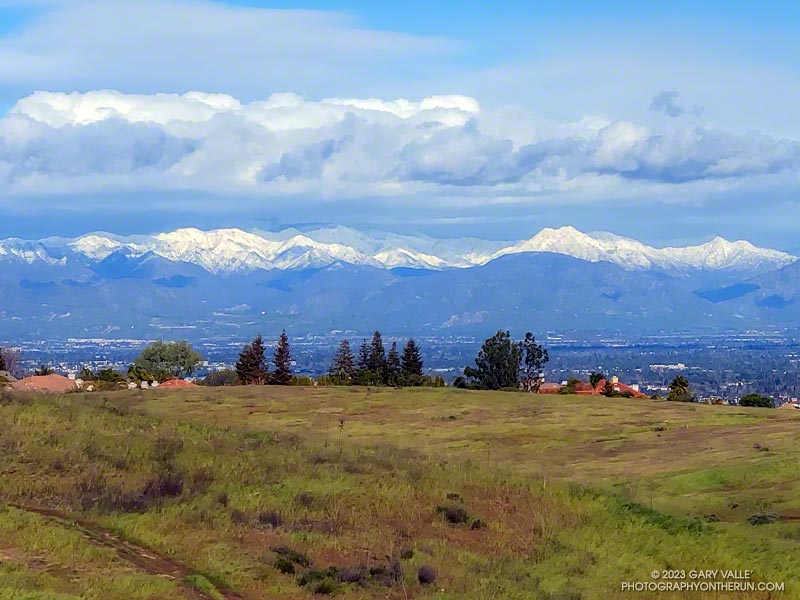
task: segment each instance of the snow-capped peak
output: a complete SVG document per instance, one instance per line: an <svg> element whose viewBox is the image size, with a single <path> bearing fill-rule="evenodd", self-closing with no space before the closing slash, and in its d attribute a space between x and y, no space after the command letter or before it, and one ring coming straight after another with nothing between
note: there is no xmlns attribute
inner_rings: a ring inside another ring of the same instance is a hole
<svg viewBox="0 0 800 600"><path fill-rule="evenodd" d="M344 227L320 229L303 233L294 228L276 232L249 232L233 228L204 231L193 227L147 236L122 237L99 233L91 234L70 240L52 238L38 242L13 239L0 241L0 259L55 265L65 264L69 257L76 257L83 263L99 262L120 251L136 256L151 253L171 261L192 263L214 274L222 274L274 269L282 270L317 268L339 263L345 263L391 269L401 267L435 270L470 267L485 264L504 255L534 252L557 253L592 262L609 262L628 270L656 269L676 273L694 270L752 270L782 267L798 259L781 251L759 248L746 241L728 241L720 237L696 246L656 248L635 240L609 233L585 233L569 226L556 229L546 227L530 239L511 244L469 238L444 239L376 232L365 233Z"/></svg>
<svg viewBox="0 0 800 600"><path fill-rule="evenodd" d="M718 236L707 243L695 246L656 248L631 239L604 232L592 235L581 232L573 227L568 226L557 229L546 228L530 239L500 250L490 258L495 258L508 254L526 252L554 252L593 262L610 262L628 270L655 269L678 271L697 269L719 270L748 268L768 265L777 268L798 260L789 254L775 250L759 248L746 241L731 242Z"/></svg>
<svg viewBox="0 0 800 600"><path fill-rule="evenodd" d="M109 238L94 234L90 234L81 237L69 242L68 246L76 252L85 256L93 260L99 261L104 259L115 251L122 247L122 243Z"/></svg>
<svg viewBox="0 0 800 600"><path fill-rule="evenodd" d="M672 248L663 248L662 253L673 258L677 262L682 262L695 268L706 269L737 269L758 266L765 263L770 263L778 267L794 262L797 258L789 254L775 250L759 248L747 241L741 240L731 242L718 236L702 245Z"/></svg>

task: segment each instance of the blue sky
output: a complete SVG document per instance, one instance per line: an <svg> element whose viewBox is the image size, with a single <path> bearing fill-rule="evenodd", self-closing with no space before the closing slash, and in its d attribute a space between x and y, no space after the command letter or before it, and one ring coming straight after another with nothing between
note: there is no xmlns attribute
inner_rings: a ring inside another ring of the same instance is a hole
<svg viewBox="0 0 800 600"><path fill-rule="evenodd" d="M96 229L139 234L179 226L277 227L307 222L323 222L452 236L471 235L510 239L528 237L542 227L571 224L586 230L608 230L658 244L699 241L717 234L787 249L800 247L795 233L800 169L800 124L794 115L800 102L800 8L796 3L708 2L503 2L288 2L169 0L0 0L0 133L0 236L73 235Z"/></svg>

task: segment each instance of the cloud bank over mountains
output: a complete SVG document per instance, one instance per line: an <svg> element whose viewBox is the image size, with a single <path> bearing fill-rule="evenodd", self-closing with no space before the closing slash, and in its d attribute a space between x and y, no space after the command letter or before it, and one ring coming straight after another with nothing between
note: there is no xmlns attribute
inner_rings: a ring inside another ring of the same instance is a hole
<svg viewBox="0 0 800 600"><path fill-rule="evenodd" d="M36 92L18 101L9 114L0 120L0 185L8 194L103 190L186 190L251 194L258 196L316 196L323 199L393 197L436 194L484 202L491 200L522 202L545 197L641 196L680 192L690 199L692 188L731 189L755 179L795 179L800 160L800 142L775 138L758 132L736 133L718 129L689 115L653 125L588 117L576 122L551 122L521 110L482 109L477 99L459 95L432 96L418 100L361 98L306 99L294 93L280 93L248 103L229 95L205 93L134 95L107 90L83 93Z"/></svg>

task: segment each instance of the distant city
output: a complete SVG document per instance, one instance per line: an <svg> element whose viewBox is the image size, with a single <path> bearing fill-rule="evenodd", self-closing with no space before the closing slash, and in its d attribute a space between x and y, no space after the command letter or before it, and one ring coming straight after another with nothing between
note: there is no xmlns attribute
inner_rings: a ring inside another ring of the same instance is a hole
<svg viewBox="0 0 800 600"><path fill-rule="evenodd" d="M770 395L778 405L800 397L800 336L797 332L753 331L742 334L699 335L695 334L670 334L629 338L618 336L549 332L538 338L550 351L550 361L546 369L546 380L559 383L575 378L586 380L593 371L612 375L650 395L666 395L669 383L678 373L687 377L698 400L708 402L718 399L734 405L743 394L756 393ZM20 368L30 372L44 363L59 373L74 377L84 366L96 370L111 368L124 372L139 352L153 340L140 339L72 339L27 341L0 340L3 346L16 348L21 354ZM471 363L484 339L470 336L424 336L416 338L422 347L426 372L442 376L449 384ZM372 332L336 331L323 334L291 337L297 373L315 376L326 373L339 341L345 338L357 343ZM202 340L194 346L205 357L194 376L203 377L210 372L232 367L242 347L249 339ZM267 346L275 344L275 337L264 336ZM389 342L403 338L388 335L384 337Z"/></svg>

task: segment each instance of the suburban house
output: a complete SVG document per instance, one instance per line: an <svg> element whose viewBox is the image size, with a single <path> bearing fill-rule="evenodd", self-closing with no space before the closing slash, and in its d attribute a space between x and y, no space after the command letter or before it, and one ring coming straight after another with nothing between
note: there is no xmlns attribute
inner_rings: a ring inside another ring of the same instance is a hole
<svg viewBox="0 0 800 600"><path fill-rule="evenodd" d="M538 392L541 394L556 394L560 392L562 385L555 383L542 383L539 388Z"/></svg>
<svg viewBox="0 0 800 600"><path fill-rule="evenodd" d="M640 391L638 385L628 385L620 382L617 376L612 376L609 383L616 394L629 395L635 398L647 398L648 396ZM585 382L577 382L574 387L576 395L597 396L603 395L607 384L607 379L602 379L594 386ZM554 383L542 383L539 389L539 393L546 394L556 394L562 389L563 385Z"/></svg>

